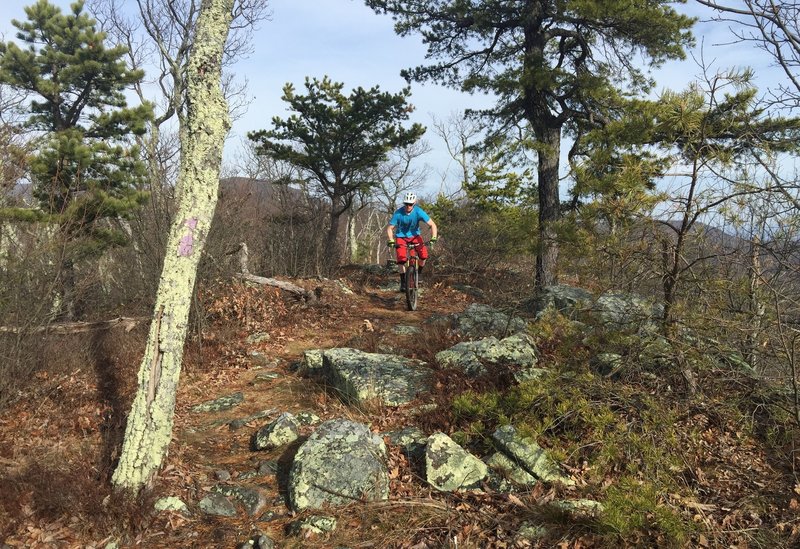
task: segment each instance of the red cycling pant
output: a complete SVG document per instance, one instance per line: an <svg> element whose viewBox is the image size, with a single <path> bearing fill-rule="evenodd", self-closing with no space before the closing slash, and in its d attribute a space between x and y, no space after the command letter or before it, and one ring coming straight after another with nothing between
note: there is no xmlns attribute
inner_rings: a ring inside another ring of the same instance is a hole
<svg viewBox="0 0 800 549"><path fill-rule="evenodd" d="M408 245L412 243L417 245L416 250L418 255L422 260L426 260L428 257L428 251L424 243L421 234L410 238L398 237L396 240L396 247L397 263L402 265L406 263L408 258Z"/></svg>

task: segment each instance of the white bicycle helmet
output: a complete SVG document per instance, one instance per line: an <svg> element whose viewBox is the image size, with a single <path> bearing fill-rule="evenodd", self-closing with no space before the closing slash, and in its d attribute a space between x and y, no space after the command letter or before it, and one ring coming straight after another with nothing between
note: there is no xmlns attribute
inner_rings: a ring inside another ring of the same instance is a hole
<svg viewBox="0 0 800 549"><path fill-rule="evenodd" d="M405 194L403 201L404 204L415 204L417 200L417 196L413 193L409 192Z"/></svg>

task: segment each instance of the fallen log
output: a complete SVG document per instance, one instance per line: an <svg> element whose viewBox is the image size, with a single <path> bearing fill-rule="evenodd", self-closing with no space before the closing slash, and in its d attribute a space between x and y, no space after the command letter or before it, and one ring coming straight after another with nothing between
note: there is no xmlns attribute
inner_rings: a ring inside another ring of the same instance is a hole
<svg viewBox="0 0 800 549"><path fill-rule="evenodd" d="M317 297L316 293L305 289L288 282L270 278L262 277L246 273L239 273L238 275L241 279L255 284L273 286L297 296L307 302L311 302L316 301Z"/></svg>
<svg viewBox="0 0 800 549"><path fill-rule="evenodd" d="M44 332L62 335L112 329L119 327L124 328L126 332L129 332L141 322L150 321L150 317L119 317L113 320L90 322L73 322L55 323L42 326L30 327L0 326L0 333L11 333L15 334L26 333L40 333Z"/></svg>

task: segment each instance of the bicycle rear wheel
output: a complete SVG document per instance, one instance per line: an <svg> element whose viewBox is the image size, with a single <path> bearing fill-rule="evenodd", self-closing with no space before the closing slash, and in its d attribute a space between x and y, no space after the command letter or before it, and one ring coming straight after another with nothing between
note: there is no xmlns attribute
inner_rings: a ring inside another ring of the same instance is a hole
<svg viewBox="0 0 800 549"><path fill-rule="evenodd" d="M417 309L418 299L418 271L416 265L409 265L409 266L406 272L406 301L408 310L414 311Z"/></svg>

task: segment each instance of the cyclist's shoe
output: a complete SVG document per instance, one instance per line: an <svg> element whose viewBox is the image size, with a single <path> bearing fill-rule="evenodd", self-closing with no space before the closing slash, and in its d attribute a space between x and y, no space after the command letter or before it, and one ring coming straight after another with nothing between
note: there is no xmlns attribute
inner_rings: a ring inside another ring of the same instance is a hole
<svg viewBox="0 0 800 549"><path fill-rule="evenodd" d="M400 274L400 285L399 292L404 293L406 292L406 287L405 276L404 274Z"/></svg>

